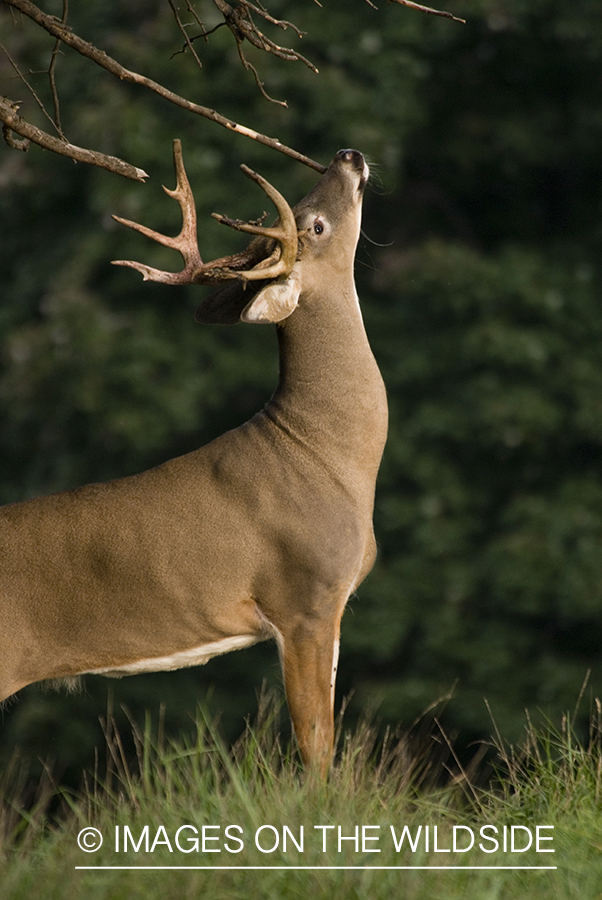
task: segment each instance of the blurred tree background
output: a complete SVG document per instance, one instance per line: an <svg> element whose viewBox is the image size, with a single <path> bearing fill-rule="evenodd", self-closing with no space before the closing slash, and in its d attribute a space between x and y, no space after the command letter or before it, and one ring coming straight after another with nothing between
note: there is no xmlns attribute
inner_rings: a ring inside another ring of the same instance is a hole
<svg viewBox="0 0 602 900"><path fill-rule="evenodd" d="M165 0L72 0L68 19L75 31L129 66L194 100L326 163L340 147L359 147L374 163L356 269L367 329L389 391L392 424L379 484L375 517L380 559L344 617L337 696L353 691L347 721L372 705L385 720L406 725L456 684L442 720L464 745L493 731L485 697L505 738L520 738L525 706L555 717L574 705L588 669L592 695L602 691L602 318L600 254L602 203L602 9L596 0L449 0L445 7L468 20L466 26L387 4L272 0L270 13L292 20L307 34L295 43L321 73L248 50L271 96L288 101L288 109L265 101L224 28L196 46L204 68L179 51L183 40ZM158 186L172 186L171 141L180 136L199 211L200 247L205 259L231 252L245 242L207 217L215 210L246 219L261 214L265 199L237 170L244 160L297 202L317 179L309 168L117 80L64 47L56 69L63 123L70 142L126 158L152 175L146 187L33 147L25 154L0 144L0 501L6 502L132 473L192 449L249 417L271 396L278 374L272 329L201 327L191 320L200 289L143 284L135 273L108 265L115 258L141 259L162 268L175 268L180 258L113 223L112 212L175 234L180 211ZM60 773L89 765L108 703L123 722L122 705L136 721L164 706L167 730L186 728L200 700L221 713L225 732L234 738L256 708L255 692L263 680L279 683L276 648L267 644L211 661L205 667L113 681L88 676L83 693L66 696L30 686L1 714L0 755L8 756L18 744L24 756L54 759ZM0 4L0 41L26 72L46 69L53 40ZM0 93L25 101L29 95L0 51ZM20 112L45 129L33 101ZM45 11L61 16L62 3L46 0ZM211 9L198 0L198 11L211 28ZM46 77L32 75L29 79L42 94Z"/></svg>

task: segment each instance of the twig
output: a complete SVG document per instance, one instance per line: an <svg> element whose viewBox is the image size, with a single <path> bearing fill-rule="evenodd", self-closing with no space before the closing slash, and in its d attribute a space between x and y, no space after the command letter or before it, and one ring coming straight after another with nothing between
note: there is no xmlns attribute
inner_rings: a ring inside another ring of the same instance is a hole
<svg viewBox="0 0 602 900"><path fill-rule="evenodd" d="M242 45L243 42L238 37L236 33L234 33L237 45L239 57L244 68L251 71L254 77L256 84L260 91L263 97L269 101L288 109L288 105L286 101L277 100L269 96L265 89L264 84L260 79L257 70L254 65L249 62L245 57Z"/></svg>
<svg viewBox="0 0 602 900"><path fill-rule="evenodd" d="M201 30L200 34L189 37L191 43L203 37L206 43L208 43L208 37L227 23L221 22L214 27L208 30L206 29L204 24L200 18L190 0L186 0L187 9L197 22L197 24ZM177 51L172 57L184 52L186 46L185 44L181 51Z"/></svg>
<svg viewBox="0 0 602 900"><path fill-rule="evenodd" d="M57 39L51 57L48 73L54 108L54 123L61 138L65 139L60 120L60 107L58 93L56 86L55 75L55 69L61 43L60 39ZM63 7L62 24L65 26L68 14L68 0L63 0Z"/></svg>
<svg viewBox="0 0 602 900"><path fill-rule="evenodd" d="M64 140L64 138L52 117L47 111L42 101L37 94L34 88L27 80L21 71L18 65L4 45L0 44L0 49L2 50L19 78L31 94L36 102L41 111L48 120ZM44 74L42 73L30 73L31 74Z"/></svg>
<svg viewBox="0 0 602 900"><path fill-rule="evenodd" d="M466 25L466 20L455 16L449 12L437 10L417 3L412 0L387 0L387 2L393 2L425 13L447 18Z"/></svg>
<svg viewBox="0 0 602 900"><path fill-rule="evenodd" d="M277 139L268 137L235 122L211 109L202 106L186 99L148 78L125 68L103 51L74 34L71 29L61 23L55 18L44 13L29 0L3 0L4 3L17 9L30 18L52 35L60 39L65 44L91 60L121 80L147 88L172 103L188 111L209 119L236 133L243 135L282 153L322 173L326 171L325 167L306 156L283 144Z"/></svg>
<svg viewBox="0 0 602 900"><path fill-rule="evenodd" d="M200 34L189 36L189 41L192 43L202 38L207 42L208 37L219 29L226 26L226 22L220 22L212 28L208 30L203 29ZM184 44L181 50L174 52L170 58L171 60L176 56L184 53L186 49L186 44Z"/></svg>
<svg viewBox="0 0 602 900"><path fill-rule="evenodd" d="M15 140L10 132L14 132L44 148L79 161L94 165L136 181L143 182L148 176L144 170L137 168L118 158L106 155L100 152L78 147L46 133L34 126L17 114L18 104L0 96L0 119L3 123L3 132L4 138L8 145L17 149L26 150L25 142Z"/></svg>
<svg viewBox="0 0 602 900"><path fill-rule="evenodd" d="M205 41L207 42L207 35L211 32L207 32L204 25L193 6L190 0L186 0L187 9L195 19L197 23L201 30L201 35L196 37L205 37Z"/></svg>
<svg viewBox="0 0 602 900"><path fill-rule="evenodd" d="M185 41L185 47L187 46L200 68L202 68L202 63L192 45L192 43L180 18L179 13L173 1L174 0L168 0L170 6L179 29L184 37ZM184 47L180 52L184 52ZM204 29L203 30L203 34L205 34Z"/></svg>

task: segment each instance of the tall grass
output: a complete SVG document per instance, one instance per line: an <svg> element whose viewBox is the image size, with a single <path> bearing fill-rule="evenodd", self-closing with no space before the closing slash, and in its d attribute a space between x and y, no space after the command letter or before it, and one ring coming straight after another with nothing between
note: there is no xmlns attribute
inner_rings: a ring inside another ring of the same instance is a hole
<svg viewBox="0 0 602 900"><path fill-rule="evenodd" d="M247 728L235 748L227 748L209 717L199 712L194 739L172 742L160 733L153 738L149 721L142 731L132 724L137 761L131 766L120 737L109 720L106 729L107 762L101 779L98 771L87 776L77 796L54 785L49 772L35 794L21 795L28 778L16 759L0 786L0 895L3 900L37 897L47 900L173 900L212 898L377 898L527 898L578 898L588 900L602 897L602 764L600 703L595 701L588 738L580 741L566 716L557 730L550 723L538 729L527 719L523 745L509 748L498 733L494 739L496 766L483 786L483 762L464 768L440 731L434 734L440 755L433 755L433 736L390 734L379 740L376 729L365 723L352 733L339 732L337 757L328 782L304 777L294 753L279 739L279 708L273 700L262 704L256 724ZM99 830L105 839L98 852L85 852L78 846L77 835L90 826Z"/></svg>

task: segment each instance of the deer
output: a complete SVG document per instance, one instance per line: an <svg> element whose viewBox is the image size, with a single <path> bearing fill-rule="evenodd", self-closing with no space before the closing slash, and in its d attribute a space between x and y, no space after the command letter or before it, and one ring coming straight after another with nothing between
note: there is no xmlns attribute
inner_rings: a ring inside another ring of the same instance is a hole
<svg viewBox="0 0 602 900"><path fill-rule="evenodd" d="M252 170L242 167L273 202L279 216L272 227L213 214L220 222L253 236L246 250L203 264L198 247L195 203L184 167L180 142L174 140L175 190L163 189L180 204L183 225L176 239L117 216L116 220L181 253L185 265L181 272L162 271L133 261L114 261L139 271L145 279L174 285L197 284L214 287L194 315L200 324L275 324L279 349L279 381L271 399L251 420L193 451L138 474L0 507L0 702L30 683L46 680L70 680L88 673L118 676L201 665L212 657L268 639L276 640L293 731L304 767L326 775L332 762L334 733L334 694L341 620L347 601L372 568L376 557L373 517L376 479L387 435L387 404L385 387L366 335L354 279L354 259L360 231L362 198L370 170L359 150L340 150L311 191L293 209L274 187Z"/></svg>

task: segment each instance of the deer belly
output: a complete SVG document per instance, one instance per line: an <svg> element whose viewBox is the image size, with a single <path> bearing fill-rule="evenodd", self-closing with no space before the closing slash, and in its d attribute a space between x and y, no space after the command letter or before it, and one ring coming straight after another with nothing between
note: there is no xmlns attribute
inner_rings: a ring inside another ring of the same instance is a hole
<svg viewBox="0 0 602 900"><path fill-rule="evenodd" d="M99 674L112 677L120 677L128 675L174 670L203 664L213 657L252 645L262 639L262 635L252 634L245 634L232 636L169 655L143 659L130 663L125 664L113 669L90 669L88 674Z"/></svg>

